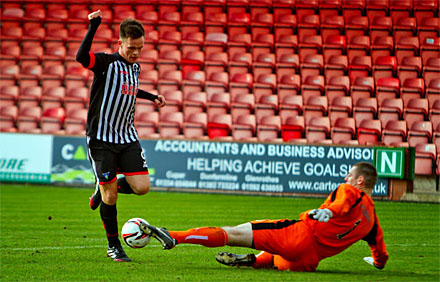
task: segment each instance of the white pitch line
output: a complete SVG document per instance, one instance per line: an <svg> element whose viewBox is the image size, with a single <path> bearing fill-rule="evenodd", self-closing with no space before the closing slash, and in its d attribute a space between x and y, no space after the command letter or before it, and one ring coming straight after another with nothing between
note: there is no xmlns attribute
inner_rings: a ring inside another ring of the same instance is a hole
<svg viewBox="0 0 440 282"><path fill-rule="evenodd" d="M8 247L4 248L0 248L1 250L22 251L26 251L55 250L76 249L87 249L100 248L104 248L109 247L106 245L95 245L91 246L62 246L58 247L44 246L40 247L22 248L10 248ZM411 247L417 246L432 247L436 247L440 246L440 244L386 244L386 246L390 246ZM194 245L186 244L184 245L179 245L179 248L184 247L201 247L201 245ZM162 247L161 245L157 244L152 244L148 246L149 248L154 247Z"/></svg>

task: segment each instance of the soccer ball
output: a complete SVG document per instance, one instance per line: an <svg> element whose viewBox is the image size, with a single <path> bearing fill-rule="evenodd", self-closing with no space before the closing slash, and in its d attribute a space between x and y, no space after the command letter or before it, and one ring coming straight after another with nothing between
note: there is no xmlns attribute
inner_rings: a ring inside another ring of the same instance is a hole
<svg viewBox="0 0 440 282"><path fill-rule="evenodd" d="M141 218L133 218L131 219L130 219L124 224L122 228L121 235L123 240L129 247L134 248L142 248L146 246L150 241L152 237L148 235L143 232L140 228L140 222L142 222L146 224L150 224L147 221Z"/></svg>

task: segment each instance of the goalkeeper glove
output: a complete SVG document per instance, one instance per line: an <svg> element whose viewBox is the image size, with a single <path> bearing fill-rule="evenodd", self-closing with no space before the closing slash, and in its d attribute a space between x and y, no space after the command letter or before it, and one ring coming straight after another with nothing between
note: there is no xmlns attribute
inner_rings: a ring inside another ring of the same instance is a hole
<svg viewBox="0 0 440 282"><path fill-rule="evenodd" d="M375 263L373 258L371 257L365 257L363 258L365 262L373 266L378 269L383 269L384 267L385 266L380 267L382 266L379 266Z"/></svg>
<svg viewBox="0 0 440 282"><path fill-rule="evenodd" d="M332 219L333 214L332 213L329 209L315 209L309 212L309 217L313 219L317 220L320 222L328 222L331 217Z"/></svg>

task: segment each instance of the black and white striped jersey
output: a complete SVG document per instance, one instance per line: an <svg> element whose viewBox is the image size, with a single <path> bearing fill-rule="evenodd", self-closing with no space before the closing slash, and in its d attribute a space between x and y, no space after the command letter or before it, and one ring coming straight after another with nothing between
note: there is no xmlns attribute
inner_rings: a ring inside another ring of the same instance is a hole
<svg viewBox="0 0 440 282"><path fill-rule="evenodd" d="M113 54L97 53L89 53L90 57L90 62L88 68L94 72L94 77L91 89L86 131L87 136L93 138L106 142L121 144L131 143L138 140L138 135L134 126L134 119L136 98L139 84L138 79L140 72L140 65L137 63L130 64L117 52Z"/></svg>

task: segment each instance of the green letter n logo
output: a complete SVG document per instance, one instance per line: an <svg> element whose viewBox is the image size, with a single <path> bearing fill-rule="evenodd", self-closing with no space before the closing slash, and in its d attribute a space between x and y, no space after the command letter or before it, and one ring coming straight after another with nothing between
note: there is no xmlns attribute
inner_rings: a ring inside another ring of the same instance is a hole
<svg viewBox="0 0 440 282"><path fill-rule="evenodd" d="M404 148L376 148L375 160L377 172L379 177L401 178L401 180L404 176Z"/></svg>

